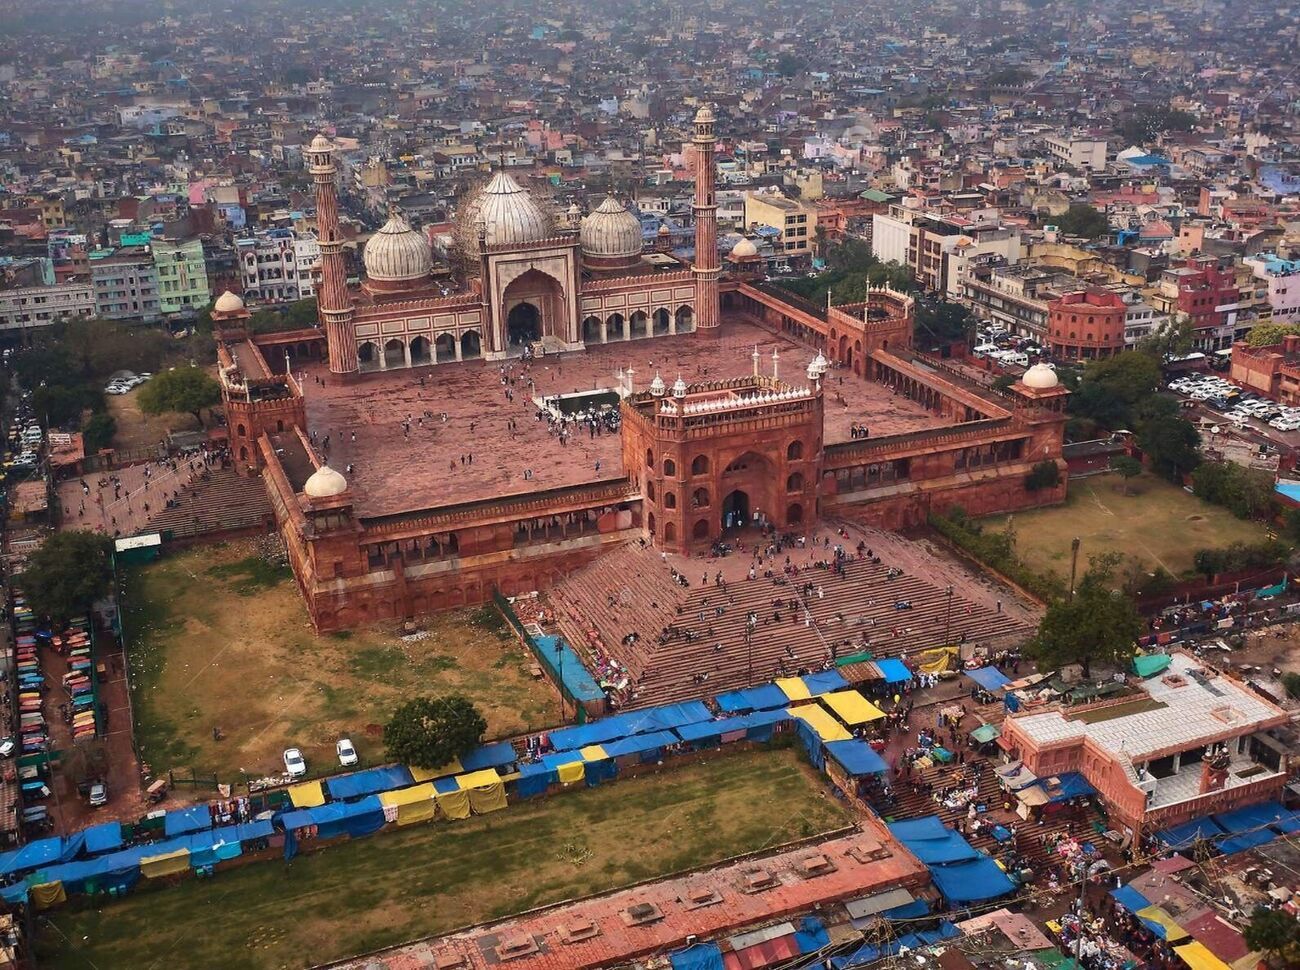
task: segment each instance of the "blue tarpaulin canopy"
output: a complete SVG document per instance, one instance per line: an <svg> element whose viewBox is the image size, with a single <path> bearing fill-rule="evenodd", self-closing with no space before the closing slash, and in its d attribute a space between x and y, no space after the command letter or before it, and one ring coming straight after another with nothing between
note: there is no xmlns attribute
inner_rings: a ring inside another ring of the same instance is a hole
<svg viewBox="0 0 1300 970"><path fill-rule="evenodd" d="M1140 893L1128 884L1110 892L1116 901L1134 915L1152 904Z"/></svg>
<svg viewBox="0 0 1300 970"><path fill-rule="evenodd" d="M1249 830L1259 829L1275 823L1284 818L1289 817L1292 813L1277 802L1266 802L1214 815L1213 820L1227 832L1236 834Z"/></svg>
<svg viewBox="0 0 1300 970"><path fill-rule="evenodd" d="M883 911L880 915L889 920L903 920L918 919L930 914L930 905L925 899L915 899L908 903Z"/></svg>
<svg viewBox="0 0 1300 970"><path fill-rule="evenodd" d="M552 746L557 750L576 750L587 746L641 734L670 730L683 725L711 721L713 714L700 700L684 703L669 705L624 713L585 724L556 730L549 735Z"/></svg>
<svg viewBox="0 0 1300 970"><path fill-rule="evenodd" d="M87 851L93 855L110 851L119 848L122 844L122 837L121 824L117 822L109 822L93 826L85 830L85 843Z"/></svg>
<svg viewBox="0 0 1300 970"><path fill-rule="evenodd" d="M1189 846L1199 839L1215 839L1225 834L1223 829L1211 817L1207 816L1158 832L1158 838L1166 844L1174 848Z"/></svg>
<svg viewBox="0 0 1300 970"><path fill-rule="evenodd" d="M1076 772L1069 772L1047 778L1040 778L1037 783L1049 797L1049 802L1058 802L1067 800L1071 798L1095 794L1095 790L1082 775ZM1050 781L1057 781L1057 785L1049 785Z"/></svg>
<svg viewBox="0 0 1300 970"><path fill-rule="evenodd" d="M723 713L740 713L749 711L785 708L790 701L782 690L774 684L766 684L755 687L720 694L714 699L718 707Z"/></svg>
<svg viewBox="0 0 1300 970"><path fill-rule="evenodd" d="M415 781L409 768L403 765L388 765L330 778L324 782L331 798L338 800L345 800L411 786Z"/></svg>
<svg viewBox="0 0 1300 970"><path fill-rule="evenodd" d="M936 814L913 819L890 823L888 827L895 837L904 842L923 840L939 840L946 839L950 831Z"/></svg>
<svg viewBox="0 0 1300 970"><path fill-rule="evenodd" d="M811 953L821 949L830 943L829 935L823 923L818 917L808 916L801 920L799 929L795 934L795 940L801 954Z"/></svg>
<svg viewBox="0 0 1300 970"><path fill-rule="evenodd" d="M886 772L889 768L883 758L865 742L857 740L829 741L825 745L828 754L851 776L855 777L863 775Z"/></svg>
<svg viewBox="0 0 1300 970"><path fill-rule="evenodd" d="M848 682L838 670L830 669L809 674L801 677L810 694L814 697L844 689L850 686Z"/></svg>
<svg viewBox="0 0 1300 970"><path fill-rule="evenodd" d="M34 869L60 860L63 850L63 841L59 836L31 842L21 848L0 854L0 875Z"/></svg>
<svg viewBox="0 0 1300 970"><path fill-rule="evenodd" d="M1276 834L1266 828L1259 830L1245 832L1231 836L1218 844L1220 851L1226 855L1232 854L1269 843L1276 838Z"/></svg>
<svg viewBox="0 0 1300 970"><path fill-rule="evenodd" d="M670 954L670 960L673 970L723 970L724 965L720 947L714 942L695 944L683 950Z"/></svg>
<svg viewBox="0 0 1300 970"><path fill-rule="evenodd" d="M941 894L952 904L980 901L1004 895L1015 890L1015 885L1002 869L989 857L981 857L973 860L947 865L937 865L930 867L932 881Z"/></svg>
<svg viewBox="0 0 1300 970"><path fill-rule="evenodd" d="M971 846L960 834L950 830L945 839L924 839L905 842L908 850L927 866L936 866L981 858L980 853Z"/></svg>
<svg viewBox="0 0 1300 970"><path fill-rule="evenodd" d="M900 660L895 657L881 660L873 661L888 684L907 682L913 676L909 668Z"/></svg>
<svg viewBox="0 0 1300 970"><path fill-rule="evenodd" d="M205 804L166 812L164 820L164 835L170 837L212 828L212 819L209 807Z"/></svg>
<svg viewBox="0 0 1300 970"><path fill-rule="evenodd" d="M658 750L666 746L678 743L678 737L671 732L661 731L621 739L601 744L607 755L611 758L635 754L645 755Z"/></svg>
<svg viewBox="0 0 1300 970"><path fill-rule="evenodd" d="M516 761L517 757L513 747L508 741L502 741L497 743L480 746L460 758L461 765L466 772L470 772L490 768L504 767Z"/></svg>
<svg viewBox="0 0 1300 970"><path fill-rule="evenodd" d="M992 692L1000 690L1006 686L1011 681L999 670L991 665L982 668L966 670L962 672L986 690Z"/></svg>
<svg viewBox="0 0 1300 970"><path fill-rule="evenodd" d="M745 731L790 720L790 716L784 709L774 711L758 711L742 715L692 724L682 725L674 729L674 733L686 741L697 741L735 732Z"/></svg>

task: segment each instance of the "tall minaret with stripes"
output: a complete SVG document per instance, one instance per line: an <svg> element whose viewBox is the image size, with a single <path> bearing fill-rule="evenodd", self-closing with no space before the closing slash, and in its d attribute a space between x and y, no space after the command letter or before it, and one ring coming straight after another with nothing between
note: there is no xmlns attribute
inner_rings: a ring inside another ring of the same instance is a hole
<svg viewBox="0 0 1300 970"><path fill-rule="evenodd" d="M326 330L330 373L341 378L353 376L359 371L353 322L354 309L347 287L347 280L339 218L333 146L323 134L317 134L305 154L314 183L317 209L317 225L321 257L322 279L318 297L318 309Z"/></svg>
<svg viewBox="0 0 1300 970"><path fill-rule="evenodd" d="M706 104L699 109L694 119L695 133L693 140L695 151L695 196L693 208L695 223L695 261L692 269L696 282L696 325L700 331L716 333L720 320L718 283L720 270L717 248L717 209L715 191L715 114Z"/></svg>

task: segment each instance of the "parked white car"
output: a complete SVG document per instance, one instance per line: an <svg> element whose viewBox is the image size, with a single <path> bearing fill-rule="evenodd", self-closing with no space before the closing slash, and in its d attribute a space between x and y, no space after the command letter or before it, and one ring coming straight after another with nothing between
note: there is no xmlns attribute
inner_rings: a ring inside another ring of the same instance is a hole
<svg viewBox="0 0 1300 970"><path fill-rule="evenodd" d="M299 748L291 747L283 751L283 761L287 774L294 778L305 776L307 772L307 765Z"/></svg>
<svg viewBox="0 0 1300 970"><path fill-rule="evenodd" d="M356 765L359 759L356 751L350 739L346 738L342 738L337 741L336 746L336 751L340 765L344 767L348 767Z"/></svg>

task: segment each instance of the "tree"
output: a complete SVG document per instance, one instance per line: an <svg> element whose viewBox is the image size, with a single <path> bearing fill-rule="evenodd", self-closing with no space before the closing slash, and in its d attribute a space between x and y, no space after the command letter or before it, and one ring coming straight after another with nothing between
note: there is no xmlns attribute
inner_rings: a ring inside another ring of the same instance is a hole
<svg viewBox="0 0 1300 970"><path fill-rule="evenodd" d="M1133 656L1135 640L1142 634L1143 624L1132 599L1116 587L1114 572L1124 557L1111 553L1093 557L1072 598L1060 599L1051 603L1035 636L1026 647L1026 652L1038 662L1040 669L1055 668L1074 663L1080 664L1085 678L1090 678L1092 665L1099 662L1125 667Z"/></svg>
<svg viewBox="0 0 1300 970"><path fill-rule="evenodd" d="M1159 387L1161 372L1159 362L1146 354L1124 353L1089 363L1069 402L1068 408L1071 415L1088 419L1103 427L1113 430L1132 429L1135 419L1135 410L1155 395Z"/></svg>
<svg viewBox="0 0 1300 970"><path fill-rule="evenodd" d="M1110 231L1109 219L1092 205L1079 203L1070 205L1068 211L1055 220L1057 226L1062 233L1091 239L1107 235Z"/></svg>
<svg viewBox="0 0 1300 970"><path fill-rule="evenodd" d="M97 412L90 417L82 427L85 454L92 454L110 446L116 431L116 422L113 416L105 412Z"/></svg>
<svg viewBox="0 0 1300 970"><path fill-rule="evenodd" d="M1247 946L1266 955L1272 965L1293 967L1300 963L1300 923L1295 916L1280 910L1275 910L1258 906L1252 913L1250 922L1246 927L1243 934Z"/></svg>
<svg viewBox="0 0 1300 970"><path fill-rule="evenodd" d="M1183 313L1178 313L1140 342L1137 349L1159 361L1163 361L1167 357L1180 357L1190 353L1194 345L1195 336L1190 315Z"/></svg>
<svg viewBox="0 0 1300 970"><path fill-rule="evenodd" d="M202 427L202 410L216 405L221 399L220 386L210 375L198 367L188 366L165 371L147 383L140 393L139 402L141 409L147 414L159 414L167 412L189 413L195 416Z"/></svg>
<svg viewBox="0 0 1300 970"><path fill-rule="evenodd" d="M918 341L943 345L969 340L975 329L975 318L968 308L960 304L942 300L930 300L924 299L917 302L914 330Z"/></svg>
<svg viewBox="0 0 1300 970"><path fill-rule="evenodd" d="M1251 329L1247 337L1247 344L1252 347L1268 347L1281 344L1286 336L1300 333L1300 327L1278 324L1260 324Z"/></svg>
<svg viewBox="0 0 1300 970"><path fill-rule="evenodd" d="M65 622L86 614L94 603L110 592L112 575L110 559L111 539L97 533L75 530L53 533L29 557L27 566L22 575L22 583L30 608L39 616L48 616L58 622Z"/></svg>
<svg viewBox="0 0 1300 970"><path fill-rule="evenodd" d="M1156 396L1147 401L1139 411L1137 437L1139 446L1150 462L1153 470L1177 484L1181 484L1184 475L1191 473L1200 463L1200 437L1195 426L1181 415L1176 402L1168 398Z"/></svg>
<svg viewBox="0 0 1300 970"><path fill-rule="evenodd" d="M1300 699L1300 673L1292 672L1287 672L1282 675L1281 681L1284 688L1289 696L1294 699Z"/></svg>
<svg viewBox="0 0 1300 970"><path fill-rule="evenodd" d="M1130 494L1129 480L1138 476L1142 473L1143 467L1140 461L1127 454L1123 454L1113 457L1110 463L1110 469L1122 477L1125 496Z"/></svg>
<svg viewBox="0 0 1300 970"><path fill-rule="evenodd" d="M1026 479L1025 484L1026 490L1033 492L1048 488L1055 488L1060 482L1060 471L1056 462L1052 460L1044 460L1035 464Z"/></svg>
<svg viewBox="0 0 1300 970"><path fill-rule="evenodd" d="M440 698L417 697L399 706L384 729L384 741L388 758L415 767L440 768L460 757L479 744L487 724L471 702L458 694Z"/></svg>

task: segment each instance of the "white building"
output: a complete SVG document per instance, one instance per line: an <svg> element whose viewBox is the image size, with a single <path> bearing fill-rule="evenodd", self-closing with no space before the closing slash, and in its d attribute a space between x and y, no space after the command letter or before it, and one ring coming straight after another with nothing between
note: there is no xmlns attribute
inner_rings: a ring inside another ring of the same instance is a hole
<svg viewBox="0 0 1300 970"><path fill-rule="evenodd" d="M1075 168L1084 168L1096 171L1104 170L1106 166L1107 152L1107 142L1103 139L1084 138L1068 133L1046 135L1043 144L1049 156L1057 161Z"/></svg>
<svg viewBox="0 0 1300 970"><path fill-rule="evenodd" d="M245 302L273 304L294 302L315 295L315 289L311 267L319 261L319 244L313 236L297 233L290 229L274 229L256 232L251 236L238 238L235 242L240 268Z"/></svg>
<svg viewBox="0 0 1300 970"><path fill-rule="evenodd" d="M79 317L95 316L95 296L93 286L88 282L69 282L52 286L25 287L0 291L0 331L11 331L48 326L58 321Z"/></svg>
<svg viewBox="0 0 1300 970"><path fill-rule="evenodd" d="M1300 323L1300 260L1284 260L1271 253L1263 253L1243 260L1244 264L1251 267L1254 277L1267 284L1267 299L1272 311L1273 321L1282 324Z"/></svg>

